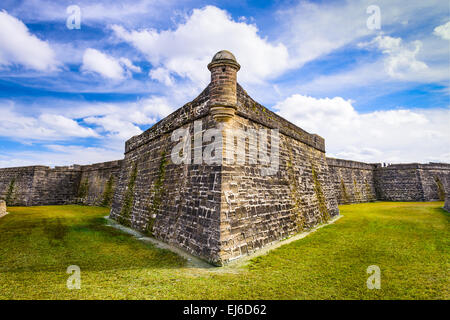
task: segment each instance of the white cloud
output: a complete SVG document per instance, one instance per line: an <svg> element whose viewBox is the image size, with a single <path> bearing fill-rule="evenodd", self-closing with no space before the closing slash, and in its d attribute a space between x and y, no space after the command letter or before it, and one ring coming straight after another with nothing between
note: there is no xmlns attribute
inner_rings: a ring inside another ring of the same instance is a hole
<svg viewBox="0 0 450 320"><path fill-rule="evenodd" d="M61 166L77 164L83 165L122 159L123 157L123 149L117 149L93 147L87 147L75 145L64 145L52 144L50 145L44 145L42 150L38 152L34 151L11 151L6 154L0 154L0 168L11 167L36 165Z"/></svg>
<svg viewBox="0 0 450 320"><path fill-rule="evenodd" d="M99 117L89 117L84 119L84 123L93 124L102 127L102 129L108 133L107 136L117 138L124 141L135 135L142 133L142 130L131 122L121 119L120 115L111 114Z"/></svg>
<svg viewBox="0 0 450 320"><path fill-rule="evenodd" d="M158 68L157 68L150 70L149 74L151 78L165 84L167 86L171 86L174 84L174 80L172 76L170 75L170 71L164 68L160 67Z"/></svg>
<svg viewBox="0 0 450 320"><path fill-rule="evenodd" d="M424 62L418 60L416 57L422 47L422 42L418 40L413 41L409 46L404 44L401 38L395 38L388 36L378 36L373 39L372 43L376 44L381 51L387 56L385 59L385 63L386 73L393 78L406 80L413 75L415 77L424 71L427 71L428 67Z"/></svg>
<svg viewBox="0 0 450 320"><path fill-rule="evenodd" d="M15 111L12 103L5 106L0 106L0 121L2 125L0 127L0 136L7 137L24 142L36 141L65 140L75 138L98 137L98 135L93 129L84 127L74 120L61 115L49 114L42 114L34 117L30 116L25 116L20 113Z"/></svg>
<svg viewBox="0 0 450 320"><path fill-rule="evenodd" d="M313 3L309 1L301 1L297 4L277 11L277 17L280 23L276 28L280 41L289 49L290 59L290 64L299 67L309 62L313 63L319 58L323 58L327 61L336 61L340 55L329 60L326 56L340 49L345 50L350 48L350 54L354 59L355 67L345 65L336 73L329 73L318 75L314 82L326 84L334 88L345 86L332 80L343 80L347 82L347 88L357 85L361 79L365 83L401 81L415 81L424 83L437 82L448 83L448 57L449 53L448 44L443 44L441 39L422 32L423 27L418 31L417 26L429 25L431 21L440 20L444 12L448 11L448 6L445 2L433 0L427 1L409 1L407 6L402 3L388 0L380 0L375 3L370 0L355 0ZM357 41L365 41L370 36L377 38L367 47L384 52L381 60L375 62L373 53L361 56L352 52ZM366 11L368 5L378 5L381 12L381 30L368 30L366 23L370 15ZM383 36L384 32L394 36L398 30L405 35L405 24L411 30L404 39L392 36ZM303 86L313 87L314 91L328 91L325 85L320 88L307 83ZM371 75L362 73L369 68L373 71ZM377 69L380 63L385 65ZM380 75L384 70L385 76Z"/></svg>
<svg viewBox="0 0 450 320"><path fill-rule="evenodd" d="M209 72L206 67L215 53L223 49L232 51L243 68L239 73L239 79L245 82L257 83L269 78L275 77L290 68L287 48L282 44L274 44L259 36L257 26L235 21L225 11L212 6L208 6L201 9L194 9L192 13L187 19L185 23L179 24L175 30L167 30L159 31L151 29L129 31L118 25L111 26L118 38L128 42L142 52L152 64L154 68L164 68L156 71L151 75L156 79L160 78L167 83L168 72L188 78L205 86L209 81Z"/></svg>
<svg viewBox="0 0 450 320"><path fill-rule="evenodd" d="M117 146L123 147L124 142L133 136L142 133L142 131L139 126L148 126L154 124L160 119L170 114L174 109L166 98L156 96L143 99L136 102L112 103L86 103L78 105L76 108L71 108L64 114L68 117L75 119L82 119L82 123L88 124L96 127L97 132L104 143L111 143Z"/></svg>
<svg viewBox="0 0 450 320"><path fill-rule="evenodd" d="M366 27L366 20L368 16L366 12L367 5L361 2L350 1L327 3L315 3L304 1L300 1L297 5L278 11L277 15L280 25L280 39L289 49L291 55L292 63L299 67L304 64L344 46L361 37L374 33Z"/></svg>
<svg viewBox="0 0 450 320"><path fill-rule="evenodd" d="M67 165L75 163L83 164L107 161L123 158L124 142L134 135L142 133L140 125L150 125L171 113L173 109L165 97L150 97L136 102L126 103L77 103L77 107L70 108L64 111L64 115L59 114L57 109L36 108L45 112L35 116L24 116L21 111L26 110L28 106L17 106L8 101L0 101L0 137L5 137L23 144L39 144L45 142L53 144L44 145L45 149L38 151L19 151L11 150L6 154L0 154L0 167L9 167L41 164L46 165ZM54 142L59 141L70 141L76 138L95 138L100 147L60 145ZM58 105L64 102L58 101Z"/></svg>
<svg viewBox="0 0 450 320"><path fill-rule="evenodd" d="M95 49L89 48L85 50L83 57L83 63L80 69L84 72L93 72L97 73L106 78L115 79L125 79L125 70L121 65L118 60L103 53Z"/></svg>
<svg viewBox="0 0 450 320"><path fill-rule="evenodd" d="M54 53L48 42L41 40L34 35L30 33L28 29L24 23L18 19L10 15L5 11L0 11L0 66L21 65L27 68L42 71L53 71L57 70L59 64L55 57Z"/></svg>
<svg viewBox="0 0 450 320"><path fill-rule="evenodd" d="M450 161L450 130L447 123L450 118L450 109L407 109L385 110L366 113L360 113L353 108L352 101L339 97L318 99L312 97L295 94L277 104L274 108L279 114L307 131L319 134L325 138L327 155L355 160L374 162L409 162Z"/></svg>
<svg viewBox="0 0 450 320"><path fill-rule="evenodd" d="M29 0L27 1L12 1L9 7L9 11L27 20L40 21L56 21L59 23L66 20L68 16L66 12L67 5L76 4L81 8L81 29L86 24L91 25L94 23L108 22L106 23L118 22L126 24L141 24L161 17L165 13L170 12L171 7L179 3L174 1L134 0L135 1L123 0L116 0L112 2L105 0L97 0L94 2L91 0L78 0L74 2L47 0Z"/></svg>
<svg viewBox="0 0 450 320"><path fill-rule="evenodd" d="M446 40L450 40L450 21L446 23L435 28L434 30L434 34L441 37L442 39Z"/></svg>
<svg viewBox="0 0 450 320"><path fill-rule="evenodd" d="M141 68L132 64L132 62L128 59L123 57L119 59L119 62L126 68L128 72L133 72L138 73L142 72Z"/></svg>

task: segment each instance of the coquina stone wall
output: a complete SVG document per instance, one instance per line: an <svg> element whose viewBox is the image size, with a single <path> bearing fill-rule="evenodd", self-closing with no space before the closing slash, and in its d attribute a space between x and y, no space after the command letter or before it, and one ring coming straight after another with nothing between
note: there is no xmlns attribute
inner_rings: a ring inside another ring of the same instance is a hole
<svg viewBox="0 0 450 320"><path fill-rule="evenodd" d="M247 254L272 242L279 240L323 222L338 214L337 202L334 196L333 186L330 182L324 150L324 139L318 136L310 134L285 120L252 100L235 81L238 65L226 57L221 65L214 60L211 64L212 82L198 97L161 121L142 134L126 142L125 158L113 202L110 217L121 223L152 235L159 239L182 248L213 263L220 265ZM260 172L268 166L261 164L250 164L250 149L255 141L245 140L245 163L230 163L225 155L218 164L195 163L194 155L198 149L203 154L211 140L199 145L195 144L195 136L203 137L207 129L220 129L224 144L229 133L238 130L264 129L269 135L268 150L272 150L273 142L270 137L270 129L279 129L279 166L274 174L266 176ZM192 148L190 164L173 164L170 154L178 141L171 142L172 131L180 128L189 129L189 138ZM201 130L194 131L195 121L201 121ZM220 90L224 86L236 86L233 88Z"/></svg>
<svg viewBox="0 0 450 320"><path fill-rule="evenodd" d="M353 161L331 158L327 158L327 163L329 168L330 176L332 180L335 196L340 204L345 204L365 202L375 201L377 197L376 195L374 179L374 171L377 165Z"/></svg>
<svg viewBox="0 0 450 320"><path fill-rule="evenodd" d="M450 164L438 163L431 163L427 164L420 164L419 169L421 176L421 180L423 188L424 197L425 201L436 201L434 200L444 201L446 196L446 195L450 193Z"/></svg>
<svg viewBox="0 0 450 320"><path fill-rule="evenodd" d="M207 103L209 91L209 86L198 98L179 109L142 134L134 137L126 142L126 148L125 157L112 205L110 217L125 225L154 236L164 241L181 247L190 252L213 262L219 260L221 185L221 165L191 164L174 164L171 160L171 151L178 142L171 142L171 135L174 130L181 127L189 128L190 138L194 135L193 120L201 120L203 124L203 131L215 125L214 120L208 114Z"/></svg>
<svg viewBox="0 0 450 320"><path fill-rule="evenodd" d="M271 128L279 129L279 165L275 174L265 176L260 173L267 167L254 159L257 164L251 164L251 140L246 141L245 153L248 157L244 164L238 164L236 158L233 165L228 165L225 157L222 172L221 240L221 258L226 261L232 260L248 254L271 243L310 228L339 214L333 187L330 179L324 151L324 140L319 136L310 134L288 122L256 102L238 85L238 99L236 115L225 125L226 129L243 132L267 130L269 138ZM268 142L268 150L273 147L271 137Z"/></svg>
<svg viewBox="0 0 450 320"><path fill-rule="evenodd" d="M443 201L445 198L445 194L449 192L450 172L450 164L439 164L435 163L425 164L397 164L384 167L379 166L374 170L375 184L378 200L399 201L434 201L439 200Z"/></svg>
<svg viewBox="0 0 450 320"><path fill-rule="evenodd" d="M327 158L331 179L333 180L335 193L340 204L364 202L377 200L388 201L443 201L450 190L450 164L440 163L419 164L415 163L411 164L394 164L386 166L379 164L372 164L332 158Z"/></svg>
<svg viewBox="0 0 450 320"><path fill-rule="evenodd" d="M0 169L0 199L6 201L7 206L18 205L23 205L25 206L33 204L34 192L33 194L34 186L34 177L35 171L39 170L44 167L36 166L30 166L26 167L5 168Z"/></svg>
<svg viewBox="0 0 450 320"><path fill-rule="evenodd" d="M82 166L77 165L71 166L50 168L45 166L35 166L8 168L0 169L0 199L5 200L8 206L58 205L78 203L92 205L109 205L111 201L121 164L121 161L113 161L111 162ZM108 200L108 187L109 189L109 201L103 202L106 194Z"/></svg>
<svg viewBox="0 0 450 320"><path fill-rule="evenodd" d="M248 254L269 244L315 226L339 214L337 204L365 202L377 200L406 201L420 201L443 200L449 193L450 165L437 163L392 165L386 166L325 157L325 141L320 136L308 133L254 101L236 81L236 74L240 67L232 54L221 50L207 67L211 72L211 82L199 96L156 124L145 132L128 140L125 145L125 156L122 160L84 166L56 167L35 166L0 169L0 199L6 200L7 205L21 205L78 204L111 206L110 217L123 224L179 247L214 264L221 265ZM219 142L219 135L224 145L219 162L206 162L202 155L209 154ZM180 152L185 158L184 163L173 163L172 152L180 143L182 137L187 151ZM267 150L261 151L261 132L267 134ZM172 134L182 129L189 134L172 141ZM224 151L232 147L239 149L231 155ZM205 136L215 128L218 136ZM278 150L278 155L272 159L273 150ZM267 157L270 163L262 162ZM257 131L258 137L252 136Z"/></svg>
<svg viewBox="0 0 450 320"><path fill-rule="evenodd" d="M115 188L119 179L120 169L121 171L122 160L117 160L108 162L93 164L91 165L81 166L81 175L79 184L77 190L76 202L87 205L106 206L111 206Z"/></svg>

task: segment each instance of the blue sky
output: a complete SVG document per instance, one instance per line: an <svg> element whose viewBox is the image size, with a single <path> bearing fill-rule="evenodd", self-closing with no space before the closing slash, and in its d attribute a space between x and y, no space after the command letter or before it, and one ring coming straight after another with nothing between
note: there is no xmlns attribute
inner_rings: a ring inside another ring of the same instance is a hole
<svg viewBox="0 0 450 320"><path fill-rule="evenodd" d="M449 92L450 70L450 14L448 1L235 1L116 1L112 4L105 1L6 1L0 7L0 167L40 164L51 165L85 164L122 158L126 140L150 127L157 121L191 100L209 83L209 73L206 66L215 52L226 48L234 53L242 67L237 79L254 99L301 127L325 137L328 156L372 162L450 162L450 115ZM81 9L80 29L69 29L66 25L69 5L76 5ZM375 4L379 10L380 28L369 27L374 11L367 8Z"/></svg>

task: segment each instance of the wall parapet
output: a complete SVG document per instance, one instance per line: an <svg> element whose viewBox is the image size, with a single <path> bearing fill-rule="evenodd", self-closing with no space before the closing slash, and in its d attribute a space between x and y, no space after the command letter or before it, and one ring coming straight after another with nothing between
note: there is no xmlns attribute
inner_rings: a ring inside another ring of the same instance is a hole
<svg viewBox="0 0 450 320"><path fill-rule="evenodd" d="M373 170L380 164L376 163L367 163L350 160L347 160L335 158L326 157L328 166L332 166L345 168L358 169L369 170Z"/></svg>

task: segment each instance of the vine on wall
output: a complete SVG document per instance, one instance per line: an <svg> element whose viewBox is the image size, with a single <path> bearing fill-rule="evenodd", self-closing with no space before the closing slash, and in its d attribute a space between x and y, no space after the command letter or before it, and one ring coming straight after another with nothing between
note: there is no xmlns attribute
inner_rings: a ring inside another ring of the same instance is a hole
<svg viewBox="0 0 450 320"><path fill-rule="evenodd" d="M137 165L133 164L125 195L121 212L119 220L119 223L129 226L130 224L130 219L133 204L134 200L134 189L135 183L137 176Z"/></svg>
<svg viewBox="0 0 450 320"><path fill-rule="evenodd" d="M16 179L14 178L12 178L9 184L5 200L7 206L9 206L13 204L14 200L14 195L15 183Z"/></svg>
<svg viewBox="0 0 450 320"><path fill-rule="evenodd" d="M111 205L113 194L114 177L111 175L105 185L104 192L103 191L101 206L106 207L112 206Z"/></svg>
<svg viewBox="0 0 450 320"><path fill-rule="evenodd" d="M444 201L445 199L445 195L446 195L444 187L438 176L435 176L435 181L437 186L438 192L438 194L439 200Z"/></svg>
<svg viewBox="0 0 450 320"><path fill-rule="evenodd" d="M322 190L322 187L318 178L318 175L313 164L311 165L312 171L312 175L314 182L314 188L318 202L321 221L321 222L325 222L329 220L330 219L330 215L327 206L326 207L325 197Z"/></svg>
<svg viewBox="0 0 450 320"><path fill-rule="evenodd" d="M342 177L340 178L341 184L340 182L341 196L342 198L344 203L350 203L350 200L348 194L347 189L344 182Z"/></svg>
<svg viewBox="0 0 450 320"><path fill-rule="evenodd" d="M301 210L302 206L302 202L298 195L299 193L299 188L297 180L295 177L293 166L293 160L292 151L289 147L289 158L286 163L289 183L291 193L290 191L291 198L294 204L294 209L296 214L296 218L297 230L299 232L304 230L305 226L305 219L304 215Z"/></svg>
<svg viewBox="0 0 450 320"><path fill-rule="evenodd" d="M79 203L83 203L87 196L89 191L89 183L88 178L85 178L85 179L81 181L79 185L77 194L78 200Z"/></svg>
<svg viewBox="0 0 450 320"><path fill-rule="evenodd" d="M149 207L149 219L147 225L147 233L153 235L153 228L157 213L160 207L163 196L165 191L163 186L165 178L167 161L166 157L166 153L164 150L161 154L161 159L159 167L158 174L157 178L152 188L151 194L153 194L151 204Z"/></svg>

